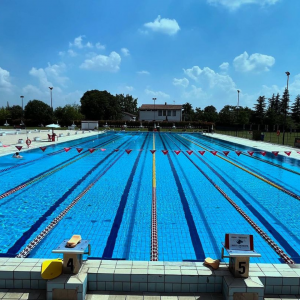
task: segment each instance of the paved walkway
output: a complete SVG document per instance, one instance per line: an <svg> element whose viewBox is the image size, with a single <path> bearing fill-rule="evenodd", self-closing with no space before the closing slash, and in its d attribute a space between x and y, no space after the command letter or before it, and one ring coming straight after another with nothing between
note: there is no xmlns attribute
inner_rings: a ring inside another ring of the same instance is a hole
<svg viewBox="0 0 300 300"><path fill-rule="evenodd" d="M216 293L197 293L193 294L173 293L144 293L136 294L132 293L98 292L94 292L86 295L86 300L224 300L222 294ZM12 299L17 300L29 299L46 300L46 291L42 290L38 290L8 289L0 289L0 299L7 300ZM264 300L277 300L300 299L300 295L265 295Z"/></svg>
<svg viewBox="0 0 300 300"><path fill-rule="evenodd" d="M225 141L229 141L235 143L240 144L261 150L269 152L275 151L279 151L279 155L288 156L283 152L285 151L289 151L293 152L290 155L291 158L300 159L300 154L297 153L297 151L300 152L300 148L295 148L288 146L286 146L259 141L255 141L244 138L225 135L219 134L213 133L215 134L204 134L213 138L220 139ZM229 150L227 149L223 148L225 149L223 150Z"/></svg>
<svg viewBox="0 0 300 300"><path fill-rule="evenodd" d="M39 132L32 130L28 134L26 130L18 131L18 134L7 134L3 136L0 135L0 143L4 146L0 146L0 156L8 154L14 154L17 150L15 146L23 146L22 152L28 150L26 143L27 136L32 142L29 149L40 148L38 147L47 146L53 144L57 144L86 137L103 133L103 131L83 131L79 131L75 135L76 131L72 130L53 130L57 135L61 134L65 135L62 137L58 137L58 141L53 142L48 140L48 134L52 134L52 130ZM0 134L4 132L9 133L15 133L15 130L1 130ZM34 137L38 137L42 140L38 141L34 141ZM23 143L19 143L19 139L23 139ZM70 136L66 135L70 132Z"/></svg>

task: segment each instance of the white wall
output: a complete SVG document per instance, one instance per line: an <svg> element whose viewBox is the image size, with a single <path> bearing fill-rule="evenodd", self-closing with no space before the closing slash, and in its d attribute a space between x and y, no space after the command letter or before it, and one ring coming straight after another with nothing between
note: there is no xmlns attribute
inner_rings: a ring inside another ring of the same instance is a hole
<svg viewBox="0 0 300 300"><path fill-rule="evenodd" d="M90 121L88 122L81 122L81 130L94 130L96 127L98 130L98 121Z"/></svg>
<svg viewBox="0 0 300 300"><path fill-rule="evenodd" d="M154 119L154 111L140 111L139 120L140 121L153 121ZM176 110L176 116L167 116L168 121L171 122L179 122L182 120L181 116L181 112L180 110ZM155 111L155 120L158 121L164 121L166 120L166 116L158 116L158 111Z"/></svg>

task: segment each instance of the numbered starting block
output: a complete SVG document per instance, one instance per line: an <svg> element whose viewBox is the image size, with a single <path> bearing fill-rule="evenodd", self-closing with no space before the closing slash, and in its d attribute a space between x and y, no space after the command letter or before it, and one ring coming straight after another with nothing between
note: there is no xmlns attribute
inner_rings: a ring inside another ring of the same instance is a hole
<svg viewBox="0 0 300 300"><path fill-rule="evenodd" d="M52 253L63 253L63 268L62 272L65 274L77 274L79 271L81 267L83 259L83 254L87 254L90 255L91 253L91 245L90 245L88 240L81 240L74 248L66 247L69 240L65 239L56 249L52 250ZM88 252L85 252L86 249L88 249Z"/></svg>
<svg viewBox="0 0 300 300"><path fill-rule="evenodd" d="M253 240L253 235L237 234L225 234L225 243L222 243L224 247L222 249L222 258L229 258L229 268L234 277L241 278L247 278L249 275L249 265L250 257L259 257L262 255L254 251ZM224 249L228 254L229 255L224 255Z"/></svg>

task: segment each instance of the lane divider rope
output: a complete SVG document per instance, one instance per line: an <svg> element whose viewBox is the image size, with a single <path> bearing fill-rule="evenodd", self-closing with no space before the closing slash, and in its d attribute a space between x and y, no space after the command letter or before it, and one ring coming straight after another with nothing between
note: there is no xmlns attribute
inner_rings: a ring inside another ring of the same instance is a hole
<svg viewBox="0 0 300 300"><path fill-rule="evenodd" d="M49 172L47 172L31 180L30 180L24 184L22 184L0 195L0 200L22 189L40 180L44 179L44 178L54 174L59 171L68 166L91 154L90 152L87 152L85 155L81 156L76 159L71 161L66 164L55 169ZM104 145L107 145L115 141L115 139L113 139L113 140L107 143L104 143Z"/></svg>
<svg viewBox="0 0 300 300"><path fill-rule="evenodd" d="M157 225L157 215L156 194L156 167L155 146L155 135L153 132L153 147L154 153L153 151L152 174L152 205L151 210L152 208L151 217L151 249L150 260L153 261L158 261L158 246Z"/></svg>
<svg viewBox="0 0 300 300"><path fill-rule="evenodd" d="M124 153L120 153L122 154L112 163L83 191L54 219L53 220L41 233L37 235L37 237L30 242L16 257L19 258L23 258L27 257L32 250L41 242L41 240L45 238L45 236L49 234L49 233L63 218L77 203L98 181L102 176L106 174L109 169L121 158Z"/></svg>
<svg viewBox="0 0 300 300"><path fill-rule="evenodd" d="M240 169L259 179L264 182L272 186L289 195L298 200L300 200L300 196L278 185L268 180L263 177L258 175L251 171L229 160L224 157L221 156L217 154L214 156L216 156L235 166ZM184 139L190 142L207 151L209 151L208 149L191 140L184 137L181 137Z"/></svg>
<svg viewBox="0 0 300 300"><path fill-rule="evenodd" d="M47 158L48 156L52 156L63 152L65 150L61 149L54 152L50 153L45 156L43 156L39 158L24 162L7 168L3 169L0 170L0 173L14 169L24 165L28 164L32 162L34 162ZM84 144L96 139L92 139L81 143L79 143L72 145L72 147ZM47 148L52 146L54 145L48 145ZM98 137L97 139L99 139Z"/></svg>
<svg viewBox="0 0 300 300"><path fill-rule="evenodd" d="M236 204L218 185L204 172L201 169L187 154L183 152L184 154L193 164L206 178L224 197L244 218L260 235L274 250L286 263L291 264L296 264L266 233ZM175 145L175 142L168 136L168 137Z"/></svg>
<svg viewBox="0 0 300 300"><path fill-rule="evenodd" d="M273 162L265 160L256 156L252 156L242 151L240 154L253 159L258 160L262 162L279 168L295 174L300 175L300 173L298 172L287 168ZM222 143L218 143L214 141L214 144L220 145L221 146L234 152L235 152L235 148L234 150L233 147L228 146L224 146ZM254 153L260 153L263 151L251 151ZM195 141L195 139L190 137L191 140ZM204 140L207 142L210 142L206 140ZM203 141L202 143L204 144ZM213 148L212 150L214 150Z"/></svg>

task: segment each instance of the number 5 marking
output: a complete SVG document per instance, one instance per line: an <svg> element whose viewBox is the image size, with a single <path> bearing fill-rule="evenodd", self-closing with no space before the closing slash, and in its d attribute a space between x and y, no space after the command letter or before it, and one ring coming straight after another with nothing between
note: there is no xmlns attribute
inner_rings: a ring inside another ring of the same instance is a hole
<svg viewBox="0 0 300 300"><path fill-rule="evenodd" d="M239 269L242 269L242 271L239 271L239 274L244 274L246 270L245 265L246 267L246 262L239 262Z"/></svg>

